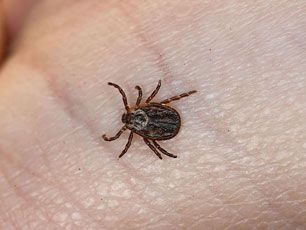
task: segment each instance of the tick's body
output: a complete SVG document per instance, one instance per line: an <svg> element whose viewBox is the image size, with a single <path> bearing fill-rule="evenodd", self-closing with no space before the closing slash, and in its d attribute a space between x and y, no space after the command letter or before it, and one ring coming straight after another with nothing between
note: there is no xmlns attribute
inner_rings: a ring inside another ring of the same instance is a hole
<svg viewBox="0 0 306 230"><path fill-rule="evenodd" d="M197 91L192 91L178 95L162 101L161 103L150 102L158 92L162 82L160 80L156 88L144 104L140 105L142 98L142 89L138 86L134 87L138 90L139 95L135 107L131 108L128 106L126 96L123 90L117 85L113 83L107 83L118 89L122 96L126 111L128 111L122 115L122 121L125 125L121 129L114 137L109 138L104 135L102 136L105 141L112 141L120 137L121 134L127 129L131 130L128 142L125 148L119 156L119 158L125 154L130 146L133 136L133 132L143 137L144 141L159 158L162 159L160 152L170 157L176 158L177 156L174 155L161 148L156 141L171 139L176 136L179 131L181 125L181 121L179 113L171 107L166 105L172 101L180 99L196 92ZM152 141L153 145L149 142Z"/></svg>
<svg viewBox="0 0 306 230"><path fill-rule="evenodd" d="M157 103L149 103L136 109L135 111L131 112L129 116L130 120L123 120L123 122L127 124L127 128L141 136L145 137L152 140L167 140L172 138L177 135L181 125L181 120L179 115L177 111L170 107L165 105L161 105Z"/></svg>

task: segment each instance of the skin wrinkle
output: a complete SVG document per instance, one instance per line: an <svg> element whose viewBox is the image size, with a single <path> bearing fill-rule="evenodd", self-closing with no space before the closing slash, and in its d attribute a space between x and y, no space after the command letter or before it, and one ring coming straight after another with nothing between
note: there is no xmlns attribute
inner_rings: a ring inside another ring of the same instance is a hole
<svg viewBox="0 0 306 230"><path fill-rule="evenodd" d="M98 228L102 226L106 227L105 226L102 221L97 220L91 215L90 214L90 210L88 210L81 204L79 199L75 198L73 191L70 191L66 185L59 180L56 180L56 183L52 183L54 188L56 188L62 194L63 194L66 199L65 200L65 201L69 201L75 208L76 206L76 210L82 210L82 214L86 216L91 222L95 223ZM44 161L47 168L49 172L51 172L52 175L54 175L54 178L57 178L57 174L53 173L55 172L49 165L47 157L43 154L42 155L43 161ZM57 186L55 186L56 184L57 182Z"/></svg>
<svg viewBox="0 0 306 230"><path fill-rule="evenodd" d="M76 208L76 210L82 210L83 215L92 220L91 222L96 223L96 226L99 227L103 226L103 223L95 219L90 215L90 211L85 209L78 201L78 199L74 199L73 193L69 191L65 185L65 184L61 183L60 180L53 181L46 177L40 176L40 172L34 172L28 167L22 164L18 164L18 165L22 170L23 168L23 172L27 172L36 178L39 178L50 186L58 191L58 192L66 197L66 201L68 201L73 204ZM54 224L59 227L62 227L58 223L54 221L52 217L49 215L47 211L41 208L39 201L35 200L35 198L33 197L28 196L27 193L22 190L20 186L16 186L14 185L19 183L17 183L11 182L9 175L3 173L4 176L9 185L15 190L15 194L31 206L31 203L35 205L35 209L37 210L41 210L42 211L49 222ZM53 171L50 167L48 162L49 162L46 157L45 154L41 154L42 158L45 163L45 167L47 167L48 171L52 173L55 177L53 178L57 178ZM7 154L7 160L11 158ZM42 148L40 152L45 152ZM13 162L10 159L9 162ZM2 167L3 169L3 164Z"/></svg>
<svg viewBox="0 0 306 230"><path fill-rule="evenodd" d="M72 108L71 108L74 103L68 95L64 91L58 90L61 87L56 87L55 80L56 78L51 77L51 75L43 74L49 87L48 87L53 94L58 100L58 105L62 105L61 109L62 108L70 118L76 119L77 116ZM86 210L78 201L78 199L74 199L73 193L68 190L65 184L61 183L60 180L56 180L56 183L52 183L52 187L57 189L69 201L78 209L76 210L82 210L84 215L89 219L90 219L95 223L97 227L103 225L103 223L97 220L90 215L90 211L86 211ZM21 188L14 186L14 183L10 182L8 175L5 175L6 180L14 189L17 196L20 197L30 205L30 203L35 205L36 209L40 209L44 213L46 213L46 216L50 223L54 223L60 227L48 214L45 210L39 208L39 203L33 198L27 195ZM15 162L14 165L16 165L25 172L27 172L33 176L37 178L40 173L30 173L30 168L20 163ZM46 166L53 175L57 178L53 171L49 166L48 160L45 155L46 154L41 154L42 157L45 163L45 168ZM9 156L3 154L2 150L2 156L6 156L7 160L5 161L13 163L13 162ZM41 177L44 181L50 184L50 181L46 178ZM81 120L78 120L79 124L81 122ZM39 70L36 67L35 70ZM40 151L43 153L46 151ZM57 182L58 186L55 186ZM33 65L30 66L34 67Z"/></svg>
<svg viewBox="0 0 306 230"><path fill-rule="evenodd" d="M224 164L228 164L232 170L239 174L240 178L244 178L248 180L248 183L254 186L262 195L263 201L265 197L269 197L268 195L269 193L259 188L261 187L257 185L261 183L261 179L250 178L245 175L252 175L253 169L249 169L249 166L242 167L241 165L232 162L234 161L236 156L222 155L220 156L222 156L224 160L223 159ZM255 160L253 161L258 162L258 159L256 159L255 154L242 147L236 142L228 134L223 132L219 132L218 130L221 130L221 128L215 128L213 131L218 131L217 140L221 143L225 143L225 145L229 145L233 150L237 150L235 152L241 153L245 153L244 155L249 157L253 156ZM219 200L225 200L220 189L218 189L218 185L214 187L210 187L211 193L216 195L217 196ZM281 214L274 206L270 199L266 200L270 200L269 205L272 211L277 211ZM217 122L213 122L211 123L218 124L218 122Z"/></svg>
<svg viewBox="0 0 306 230"><path fill-rule="evenodd" d="M57 79L59 79L60 78L53 75L50 72L45 74L43 70L49 69L41 65L36 64L40 62L34 61L31 63L27 62L27 64L34 68L34 70L38 71L39 72L43 75L48 88L54 97L55 98L56 98L58 102L57 104L61 106L61 108L67 115L68 116L77 122L77 123L85 126L90 136L93 140L96 140L96 134L98 130L96 130L96 124L90 121L92 120L90 119L85 119L87 118L80 115L82 114L73 109L73 105L77 104L79 105L83 105L83 103L67 93L64 88L57 83ZM64 134L64 136L68 135L69 134ZM35 65L33 64L36 63Z"/></svg>
<svg viewBox="0 0 306 230"><path fill-rule="evenodd" d="M0 226L3 226L5 222L5 220L11 220L10 224L14 226L16 230L17 228L18 230L17 226L17 222L16 224L15 218L10 218L9 212L7 211L10 211L6 208L5 210L5 205L3 202L1 206L0 204L0 209L1 213L2 213L4 214L0 215ZM0 171L1 178L4 178L5 177L5 173L4 175L3 170ZM7 183L8 185L8 182Z"/></svg>
<svg viewBox="0 0 306 230"><path fill-rule="evenodd" d="M39 203L38 204L34 198L29 196L21 187L16 185L13 180L11 182L11 176L7 174L2 170L1 170L4 177L6 181L14 191L14 192L18 198L19 196L24 202L30 206L32 205L33 203L36 210L41 210L45 215L49 221L51 223L52 223L56 224L48 214L49 213L45 211L47 210L42 209ZM21 167L24 170L22 171L27 172L33 176L37 177L37 175L32 173L30 173L29 168L25 168L22 164ZM7 154L7 161L5 162L12 162L8 156ZM1 168L3 169L4 165L3 164ZM18 228L20 227L19 225Z"/></svg>
<svg viewBox="0 0 306 230"><path fill-rule="evenodd" d="M143 176L143 174L137 172L135 168L131 167L131 164L127 164L126 160L125 162L124 160L122 164L123 164L124 168L126 168L126 172L128 172L124 174L129 176L127 176L126 184L129 185L131 191L135 190L135 186L133 185L132 184L130 179L132 178L135 179L135 178L140 181L145 183L146 184L146 188L149 188L151 192L154 191L154 192L158 192L160 195L161 198L162 196L162 190L157 187L155 187L150 183L148 183L147 177ZM161 212L161 208L159 208L153 207L152 203L150 203L152 200L145 199L145 197L143 193L141 193L136 196L139 201L143 204L145 204L145 207L151 207L149 208L158 214L162 214ZM169 198L168 200L167 198L167 204L169 205L172 203ZM151 164L154 164L157 160L155 159L153 160L152 160ZM173 204L172 206L171 204L172 208L174 208ZM129 166L129 168L125 167L128 166Z"/></svg>
<svg viewBox="0 0 306 230"><path fill-rule="evenodd" d="M180 207L181 204L176 202L176 203L172 205L169 207L168 206L168 210L177 210L177 207ZM167 220L169 218L167 216L163 216L161 217L156 219L155 222L163 220ZM167 205L169 206L170 203L168 201ZM172 201L171 203L173 203Z"/></svg>
<svg viewBox="0 0 306 230"><path fill-rule="evenodd" d="M129 164L125 161L121 161L124 166L125 169L127 165L129 167L127 170L128 174L132 175L132 178L136 178L139 180L143 182L147 182L147 177L144 177L143 174L139 173L136 168L131 167L131 164ZM154 208L152 206L151 200L146 201L148 200L142 195L142 196L137 195L137 197L140 201L141 202L146 204L146 207L149 207L158 214L158 213L163 214L159 212L162 210L161 209L157 210ZM157 187L154 188L154 187L155 186L150 183L146 183L146 187L149 188L150 188L151 191L157 192L160 194L159 197L163 197L164 200L165 198L166 197L162 195L162 193L163 191ZM176 210L175 209L179 204L174 205L172 201L171 203L171 199L167 199L167 203L168 209L172 210ZM165 220L168 218L163 216L159 218L157 217L155 221L156 222L161 220ZM151 161L150 165L155 164L157 160L156 159ZM129 183L131 188L133 188L135 186L130 183ZM130 182L130 175L127 179L128 182ZM145 162L144 165L148 166L147 162ZM141 168L143 167L138 167Z"/></svg>
<svg viewBox="0 0 306 230"><path fill-rule="evenodd" d="M86 119L86 117L81 116L81 114L77 111L73 109L73 105L78 104L78 105L82 105L82 101L76 101L76 97L74 99L72 95L68 95L64 89L57 83L55 79L59 79L53 77L49 74L45 74L46 83L48 84L48 88L53 92L53 94L57 99L59 103L57 104L62 105L62 109L66 112L67 115L78 123L83 124L89 132L89 136L90 135L92 139L96 140L96 139L95 135L97 131L95 128L95 124L90 120L92 119ZM83 107L85 106L80 106Z"/></svg>
<svg viewBox="0 0 306 230"><path fill-rule="evenodd" d="M129 167L131 168L128 168L132 170L128 170L129 174L135 175L132 177L135 178L135 177L138 179L143 178L140 180L144 182L146 181L144 176L140 173L138 173L137 169ZM176 207L179 207L180 204L179 203L175 204L172 203L170 199L167 199L167 205L169 210L176 210ZM160 189L156 189L159 187L155 187L153 190L154 186L150 184L146 184L146 187L148 187L155 192L157 191L161 194L162 194L162 190ZM141 202L145 202L148 208L149 207L151 206L151 210L152 208L152 204L148 203L152 201L146 201L148 200L143 198L145 197L138 196L136 196L140 198ZM167 220L167 216L163 216L159 218L156 218L155 222L163 220ZM125 166L125 168L127 164L124 160L123 163ZM156 160L154 160L150 163L152 164L156 162ZM145 166L149 165L146 163L144 163ZM158 197L162 197L165 198L165 197L161 195ZM156 211L158 212L160 212L155 209L152 210ZM141 168L143 167L138 167ZM130 166L130 164L128 165ZM157 198L156 196L155 198ZM132 185L131 186L132 188ZM172 206L169 206L170 205Z"/></svg>
<svg viewBox="0 0 306 230"><path fill-rule="evenodd" d="M155 41L153 41L146 36L147 30L144 29L137 20L137 19L133 17L138 6L134 5L132 5L130 1L129 4L124 4L124 2L120 2L117 6L117 7L125 18L130 22L130 24L134 26L134 29L129 33L132 33L138 40L141 47L142 47L150 53L151 53L154 58L156 61L155 62L158 68L163 73L165 81L169 80L173 81L175 77L169 67L169 62L166 60L165 55L161 48L154 44L159 44ZM128 13L131 12L133 13Z"/></svg>
<svg viewBox="0 0 306 230"><path fill-rule="evenodd" d="M229 136L222 132L219 132L218 139L220 139L220 143L228 143L235 150L237 150L234 152L243 153L245 152L246 157L247 156L251 156L255 157L256 153L252 154L252 152L248 151L236 142ZM243 168L238 165L240 164L234 164L231 159L235 160L235 156L221 155L224 156L224 162L230 162L231 165L235 172L245 172L249 171L252 173L247 173L247 175L252 175L253 169L250 170L248 166L243 167ZM254 185L261 194L263 194L263 198L265 197L269 197L269 192L267 192L262 189L257 185L261 183L261 179L260 179L245 177L245 173L243 174L240 173L240 177L248 179L249 183ZM271 209L271 210L276 211L283 216L287 217L282 211L278 211L277 207L275 207L275 202L272 200L268 198L269 199L261 199L266 201L269 205ZM215 194L222 194L221 190L217 190L215 189L219 187L217 186L213 187L210 187L210 189L214 188L215 190L212 192ZM225 200L224 198L220 198L220 200ZM254 161L258 163L258 159ZM219 122L213 122L216 124ZM291 220L291 224L293 225L293 223ZM240 168L240 170L236 169Z"/></svg>
<svg viewBox="0 0 306 230"><path fill-rule="evenodd" d="M271 210L278 213L283 216L288 218L290 218L283 213L285 212L283 212L276 207L272 197L269 197L269 193L259 186L257 185L261 183L261 179L251 178L250 178L244 175L248 174L246 175L252 175L253 169L249 169L250 166L243 167L243 168L237 164L233 163L232 157L227 155L222 155L224 159L224 163L226 163L230 164L236 173L239 172L240 178L246 178L249 182L251 184L255 186L255 187L262 195L263 200L267 201ZM229 143L234 150L236 150L235 152L241 153L245 153L248 157L252 156L256 159L255 155L251 153L251 152L244 148L236 142L236 144L230 137L229 139L227 135L222 135L222 133L219 133L218 139L221 139L220 143ZM220 200L225 200L222 196L218 195L223 193L219 190L217 190L218 186L214 187L210 187L210 189L214 188L213 192L217 197L221 197ZM294 226L292 221L290 221L292 225L293 226ZM248 171L251 173L247 173ZM241 172L245 172L245 173L241 173ZM259 160L254 160L257 161Z"/></svg>
<svg viewBox="0 0 306 230"><path fill-rule="evenodd" d="M257 154L256 153L255 151L254 154L251 155ZM240 149L242 150L244 149ZM248 154L247 152L246 154ZM242 152L243 152L244 151L242 151ZM217 194L218 194L218 193L217 192ZM275 209L275 208L274 207L274 209Z"/></svg>
<svg viewBox="0 0 306 230"><path fill-rule="evenodd" d="M189 209L191 204L188 204L190 205L184 207L184 208L182 207L180 202L177 202L176 204L169 208L167 209L170 210L174 210L181 211ZM165 221L169 218L166 216L164 216L160 218L157 220L160 221L162 220ZM191 195L189 196L191 200L195 197L195 195ZM194 225L197 225L196 220L194 220ZM219 204L220 208L220 209L224 206L220 205ZM192 226L189 226L190 229L192 229ZM202 217L204 216L200 216L198 219L200 219L200 217L204 218ZM198 192L199 195L202 192ZM186 199L187 200L189 200L187 196ZM218 210L217 210L214 212L218 212ZM204 214L205 218L206 216ZM185 219L187 218L185 217L184 217ZM193 217L192 217L193 219L195 218Z"/></svg>
<svg viewBox="0 0 306 230"><path fill-rule="evenodd" d="M14 227L14 229L18 230L19 226L17 223L17 221L15 221L15 218L11 218L10 215L8 215L5 211L4 213L6 214L2 215L1 214L0 221L1 226L5 226L4 223L6 222L4 221L9 219L10 221L10 225L8 226L13 227ZM8 218L5 218L6 217Z"/></svg>

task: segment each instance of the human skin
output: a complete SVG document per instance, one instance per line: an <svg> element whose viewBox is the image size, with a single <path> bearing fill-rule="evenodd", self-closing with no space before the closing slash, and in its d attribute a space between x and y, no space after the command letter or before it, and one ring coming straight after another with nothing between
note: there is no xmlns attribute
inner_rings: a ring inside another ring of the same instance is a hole
<svg viewBox="0 0 306 230"><path fill-rule="evenodd" d="M4 0L4 7L10 48L3 60L0 73L0 229L259 229L306 229L306 52L306 1L162 1L102 1L98 0L84 1L63 0L28 1ZM127 141L127 131L115 142L106 142L101 139L102 134L113 135L122 127L121 118L124 109L121 97L117 90L107 85L108 80L121 85L127 94L130 105L135 103L137 95L136 85L142 86L146 98L153 90L160 78L163 82L160 92L154 100L158 101L194 89L199 93L170 104L181 113L182 125L180 133L173 139L160 143L164 148L179 156L175 160L166 156L160 161L139 136L135 136L132 146L122 159L117 158Z"/></svg>

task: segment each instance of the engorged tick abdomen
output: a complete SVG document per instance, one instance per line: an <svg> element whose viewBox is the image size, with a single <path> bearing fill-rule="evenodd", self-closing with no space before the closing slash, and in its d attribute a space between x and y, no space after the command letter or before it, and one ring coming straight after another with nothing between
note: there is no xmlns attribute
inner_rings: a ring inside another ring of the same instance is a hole
<svg viewBox="0 0 306 230"><path fill-rule="evenodd" d="M179 115L177 111L169 106L163 105L156 103L151 103L142 107L138 108L146 114L147 118L147 123L142 129L138 130L131 128L134 132L144 137L154 140L167 140L172 138L178 134L181 124L181 120Z"/></svg>

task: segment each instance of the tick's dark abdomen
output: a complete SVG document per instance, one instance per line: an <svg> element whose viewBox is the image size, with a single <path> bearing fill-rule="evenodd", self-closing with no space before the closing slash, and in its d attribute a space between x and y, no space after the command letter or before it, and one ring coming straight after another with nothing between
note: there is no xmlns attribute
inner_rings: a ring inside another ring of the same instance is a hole
<svg viewBox="0 0 306 230"><path fill-rule="evenodd" d="M136 133L147 138L154 140L165 140L170 139L177 135L180 128L181 122L180 116L176 110L168 106L163 105L155 103L151 103L147 105L139 108L144 111L148 118L148 123L143 129L139 130L135 130Z"/></svg>

